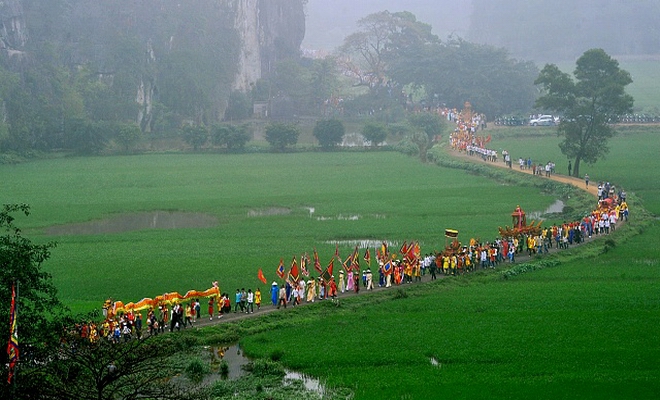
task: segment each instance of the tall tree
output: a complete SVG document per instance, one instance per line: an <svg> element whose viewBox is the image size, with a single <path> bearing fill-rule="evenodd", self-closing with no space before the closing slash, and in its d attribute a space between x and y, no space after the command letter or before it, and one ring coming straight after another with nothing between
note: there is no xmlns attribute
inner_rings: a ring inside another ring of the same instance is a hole
<svg viewBox="0 0 660 400"><path fill-rule="evenodd" d="M625 87L633 81L628 72L619 68L618 61L612 58L602 49L592 49L585 52L577 61L574 73L575 81L569 74L562 72L555 64L547 64L534 83L543 87L544 93L535 103L538 108L560 114L562 119L558 127L558 135L564 138L559 146L563 154L574 160L573 167L573 176L579 176L581 161L593 164L610 150L606 142L616 133L610 122L620 115L631 112L634 99L625 92Z"/></svg>
<svg viewBox="0 0 660 400"><path fill-rule="evenodd" d="M381 85L387 81L387 68L389 59L401 49L406 48L420 46L424 44L437 42L438 38L431 33L431 26L421 22L410 12L402 12L390 13L388 10L368 15L368 16L358 21L359 30L346 38L340 50L343 55L344 68L349 70L359 80L359 85L366 85L373 88Z"/></svg>

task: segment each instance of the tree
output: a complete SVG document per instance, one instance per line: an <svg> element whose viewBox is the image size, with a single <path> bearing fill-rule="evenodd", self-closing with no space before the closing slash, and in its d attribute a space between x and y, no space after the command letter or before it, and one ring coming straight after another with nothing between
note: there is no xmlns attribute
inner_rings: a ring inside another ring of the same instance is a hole
<svg viewBox="0 0 660 400"><path fill-rule="evenodd" d="M400 12L392 13L386 11L371 14L358 21L358 31L346 37L340 51L346 56L342 59L345 63L344 68L348 70L359 79L359 84L368 86L372 88L382 85L386 80L388 63L392 56L402 49L435 42L439 39L431 33L431 26L421 22L410 12Z"/></svg>
<svg viewBox="0 0 660 400"><path fill-rule="evenodd" d="M18 306L19 314L16 320L20 330L20 349L26 349L32 347L42 347L44 343L57 342L54 333L60 331L55 328L66 309L57 297L57 291L52 281L51 275L43 271L42 264L49 259L51 249L55 247L56 243L35 244L29 239L23 236L21 230L14 224L15 218L13 214L18 213L28 216L31 208L25 204L5 204L0 211L0 230L4 233L0 238L0 311L0 321L9 321L9 306L12 293L12 285L17 282L19 287ZM7 356L6 352L1 352L0 363L4 364ZM27 359L21 355L21 359Z"/></svg>
<svg viewBox="0 0 660 400"><path fill-rule="evenodd" d="M253 106L251 98L246 94L242 92L238 91L233 91L229 97L227 109L225 110L225 114L224 119L230 121L239 120L243 120L249 118L253 113Z"/></svg>
<svg viewBox="0 0 660 400"><path fill-rule="evenodd" d="M188 125L183 128L183 140L189 145L193 146L194 151L198 151L200 147L207 143L208 137L208 132L205 126L194 126Z"/></svg>
<svg viewBox="0 0 660 400"><path fill-rule="evenodd" d="M320 145L325 149L329 149L335 147L342 142L343 137L345 133L345 128L342 122L335 118L327 120L318 120L313 131L314 137L318 140Z"/></svg>
<svg viewBox="0 0 660 400"><path fill-rule="evenodd" d="M370 142L373 147L377 147L380 143L384 142L387 136L388 132L386 126L382 124L373 122L367 122L362 128L362 134L366 140Z"/></svg>
<svg viewBox="0 0 660 400"><path fill-rule="evenodd" d="M119 143L123 146L125 152L128 153L132 146L133 146L139 141L142 136L142 132L140 128L137 124L133 123L127 123L123 124L119 124L116 129L116 138Z"/></svg>
<svg viewBox="0 0 660 400"><path fill-rule="evenodd" d="M435 43L419 47L408 48L400 51L397 57L391 61L389 70L391 78L402 85L411 85L424 88L427 96L425 100L427 104L435 106L446 105L447 107L461 109L466 101L470 102L475 110L492 117L509 113L526 113L532 109L537 93L534 83L539 71L533 63L514 60L510 57L505 49L473 43L460 39L453 39L443 43Z"/></svg>
<svg viewBox="0 0 660 400"><path fill-rule="evenodd" d="M125 342L113 343L102 338L95 343L73 331L63 335L62 344L50 360L25 372L21 382L21 392L33 394L33 398L65 400L69 399L110 400L149 398L166 399L193 399L202 397L198 389L192 387L181 378L171 379L182 372L182 366L169 359L182 349L173 336L151 337L144 339L135 339Z"/></svg>
<svg viewBox="0 0 660 400"><path fill-rule="evenodd" d="M246 124L238 126L227 124L219 124L213 126L211 135L213 144L217 146L226 146L228 150L243 149L248 141L252 138L251 132L249 132L249 128Z"/></svg>
<svg viewBox="0 0 660 400"><path fill-rule="evenodd" d="M557 133L563 139L559 146L563 154L574 160L573 165L573 176L579 177L581 160L591 165L608 152L607 141L616 133L610 122L620 115L631 112L634 99L625 92L625 87L633 81L628 72L619 68L618 62L601 49L592 49L587 51L577 61L574 73L575 81L569 74L562 72L555 64L546 64L535 82L543 88L544 94L535 102L538 108L554 112L562 116Z"/></svg>
<svg viewBox="0 0 660 400"><path fill-rule="evenodd" d="M296 144L301 131L296 125L283 123L271 123L266 128L266 139L271 146L276 150L283 151L288 147Z"/></svg>
<svg viewBox="0 0 660 400"><path fill-rule="evenodd" d="M419 148L419 155L422 162L427 162L427 152L436 136L441 134L444 130L446 126L446 121L438 116L439 115L428 113L422 113L409 116L408 121L412 128L411 139Z"/></svg>

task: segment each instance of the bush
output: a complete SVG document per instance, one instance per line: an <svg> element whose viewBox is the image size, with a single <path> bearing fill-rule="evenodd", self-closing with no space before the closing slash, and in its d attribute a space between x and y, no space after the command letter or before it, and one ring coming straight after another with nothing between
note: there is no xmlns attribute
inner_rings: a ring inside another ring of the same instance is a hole
<svg viewBox="0 0 660 400"><path fill-rule="evenodd" d="M247 142L252 139L252 134L249 130L248 125L237 126L228 124L221 124L219 125L214 125L212 128L211 138L213 145L224 147L230 150L244 149Z"/></svg>
<svg viewBox="0 0 660 400"><path fill-rule="evenodd" d="M208 137L208 132L205 126L185 126L182 133L183 139L187 144L193 147L194 151L198 151L200 147L207 143Z"/></svg>
<svg viewBox="0 0 660 400"><path fill-rule="evenodd" d="M370 142L373 147L377 147L380 143L384 142L387 137L388 132L386 126L380 123L368 122L362 128L362 134L366 140Z"/></svg>
<svg viewBox="0 0 660 400"><path fill-rule="evenodd" d="M341 143L345 132L345 128L342 122L336 119L330 119L328 120L323 120L317 121L313 131L314 137L318 140L321 147L326 148L326 149L335 147Z"/></svg>
<svg viewBox="0 0 660 400"><path fill-rule="evenodd" d="M184 370L188 378L193 382L201 382L206 375L210 373L210 367L199 358L195 358L191 360Z"/></svg>
<svg viewBox="0 0 660 400"><path fill-rule="evenodd" d="M266 139L271 146L276 150L283 151L288 147L296 144L301 131L298 126L292 124L278 123L272 123L267 126L265 130L266 132Z"/></svg>

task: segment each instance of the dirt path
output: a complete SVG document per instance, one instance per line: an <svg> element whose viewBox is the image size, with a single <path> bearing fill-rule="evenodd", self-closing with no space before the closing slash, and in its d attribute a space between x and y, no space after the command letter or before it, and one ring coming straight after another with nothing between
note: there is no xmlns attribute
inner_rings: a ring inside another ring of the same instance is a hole
<svg viewBox="0 0 660 400"><path fill-rule="evenodd" d="M496 162L485 161L479 156L470 156L463 152L451 151L450 156L466 161L474 163L487 165L504 169L509 169L516 172L532 175L532 169L520 169L516 162L512 160L512 168L510 168L500 159ZM550 179L554 181L570 184L591 194L597 197L597 182L590 182L588 188L585 184L585 181L582 179L554 173L548 178L543 175L538 177L538 179Z"/></svg>

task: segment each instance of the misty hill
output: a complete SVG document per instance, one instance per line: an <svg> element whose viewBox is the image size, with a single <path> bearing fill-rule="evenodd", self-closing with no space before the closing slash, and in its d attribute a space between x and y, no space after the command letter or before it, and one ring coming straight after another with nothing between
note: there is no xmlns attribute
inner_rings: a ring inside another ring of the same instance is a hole
<svg viewBox="0 0 660 400"><path fill-rule="evenodd" d="M417 19L433 26L433 32L443 40L450 35L458 36L474 42L506 48L514 58L536 61L540 63L573 60L590 48L602 48L610 54L621 56L660 54L660 0L640 0L632 2L619 0L436 0L309 0L306 7L307 29L303 45L310 48L331 50L341 44L345 37L356 30L355 22L369 14L385 10L392 11L409 11L416 15Z"/></svg>
<svg viewBox="0 0 660 400"><path fill-rule="evenodd" d="M660 54L660 3L656 0L641 0L632 2L617 0L512 0L503 1L483 0L472 0L474 6L468 40L506 47L513 56L541 61L573 60L589 48L602 48L610 54L620 55Z"/></svg>
<svg viewBox="0 0 660 400"><path fill-rule="evenodd" d="M370 14L386 10L391 12L404 11L409 11L416 15L417 19L433 26L433 32L442 39L453 33L458 36L466 37L471 9L471 0L358 0L309 0L306 9L306 35L303 43L305 47L316 49L332 50L343 42L344 38L356 30L356 21Z"/></svg>

